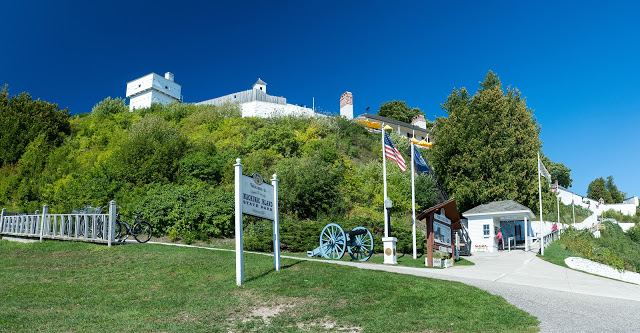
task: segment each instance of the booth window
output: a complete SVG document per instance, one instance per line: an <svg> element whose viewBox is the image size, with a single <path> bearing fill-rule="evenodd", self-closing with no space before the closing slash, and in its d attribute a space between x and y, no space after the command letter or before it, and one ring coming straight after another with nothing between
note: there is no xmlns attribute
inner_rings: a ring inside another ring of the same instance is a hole
<svg viewBox="0 0 640 333"><path fill-rule="evenodd" d="M490 226L489 224L485 224L484 226L483 224L483 232L484 238L489 238L490 234Z"/></svg>

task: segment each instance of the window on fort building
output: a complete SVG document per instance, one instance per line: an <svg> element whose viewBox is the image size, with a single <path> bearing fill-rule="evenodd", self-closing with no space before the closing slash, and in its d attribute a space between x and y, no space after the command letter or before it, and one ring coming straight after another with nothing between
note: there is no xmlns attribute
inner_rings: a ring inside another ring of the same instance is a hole
<svg viewBox="0 0 640 333"><path fill-rule="evenodd" d="M490 226L489 224L485 224L484 226L483 224L483 234L484 238L489 238L490 234Z"/></svg>

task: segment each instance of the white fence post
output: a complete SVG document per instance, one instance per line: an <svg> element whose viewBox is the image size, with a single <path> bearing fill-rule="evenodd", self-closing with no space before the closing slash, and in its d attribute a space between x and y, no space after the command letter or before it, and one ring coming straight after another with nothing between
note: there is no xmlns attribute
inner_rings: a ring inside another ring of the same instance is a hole
<svg viewBox="0 0 640 333"><path fill-rule="evenodd" d="M44 226L46 217L48 213L48 205L45 204L43 207L43 212L40 223L40 232L39 241L42 242L43 238ZM48 224L47 226L47 231L48 229Z"/></svg>
<svg viewBox="0 0 640 333"><path fill-rule="evenodd" d="M108 236L108 246L111 247L114 240L115 235L114 232L114 228L116 217L116 201L111 200L109 207Z"/></svg>
<svg viewBox="0 0 640 333"><path fill-rule="evenodd" d="M3 207L2 210L0 214L0 233L4 232L4 215L6 211L5 207L4 209Z"/></svg>
<svg viewBox="0 0 640 333"><path fill-rule="evenodd" d="M274 262L275 270L278 271L280 270L280 265L279 232L279 221L278 198L278 182L277 175L275 173L271 179L274 191L274 200L273 204L274 212L273 233L274 251Z"/></svg>

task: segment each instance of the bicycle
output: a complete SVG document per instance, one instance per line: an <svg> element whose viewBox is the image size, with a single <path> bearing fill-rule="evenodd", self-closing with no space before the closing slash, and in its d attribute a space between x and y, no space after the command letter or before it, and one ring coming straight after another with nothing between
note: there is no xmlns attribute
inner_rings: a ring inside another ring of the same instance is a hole
<svg viewBox="0 0 640 333"><path fill-rule="evenodd" d="M115 238L118 242L125 242L127 238L131 235L140 243L145 243L149 241L152 235L152 229L151 225L147 222L140 219L141 212L134 212L135 216L133 219L133 227L131 228L129 223L121 219L121 216L119 212L116 215L116 222L114 226L114 230Z"/></svg>

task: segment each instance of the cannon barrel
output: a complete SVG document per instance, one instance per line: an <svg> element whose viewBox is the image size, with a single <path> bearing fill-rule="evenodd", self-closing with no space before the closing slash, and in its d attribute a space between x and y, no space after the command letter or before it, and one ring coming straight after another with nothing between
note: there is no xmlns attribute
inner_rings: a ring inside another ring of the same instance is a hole
<svg viewBox="0 0 640 333"><path fill-rule="evenodd" d="M367 229L354 229L356 230L352 230L347 233L348 234L350 238L355 236L362 235L366 234L368 231Z"/></svg>

